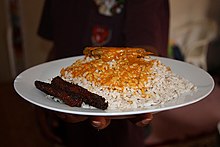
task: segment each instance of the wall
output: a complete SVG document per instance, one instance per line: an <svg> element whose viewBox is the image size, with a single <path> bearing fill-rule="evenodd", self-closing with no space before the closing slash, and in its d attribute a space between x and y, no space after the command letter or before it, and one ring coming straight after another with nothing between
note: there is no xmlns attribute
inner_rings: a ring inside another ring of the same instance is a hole
<svg viewBox="0 0 220 147"><path fill-rule="evenodd" d="M12 79L10 69L8 53L8 50L6 36L7 33L6 32L7 26L5 6L5 1L0 1L0 68L1 66L0 73L0 82L4 82L9 81Z"/></svg>
<svg viewBox="0 0 220 147"><path fill-rule="evenodd" d="M179 31L184 25L189 23L201 21L207 18L207 14L209 6L209 0L183 0L185 1L179 0L170 0L170 11L171 16L170 25L170 37L175 39L176 35Z"/></svg>
<svg viewBox="0 0 220 147"><path fill-rule="evenodd" d="M51 47L51 44L45 40L43 40L38 36L37 35L37 30L41 14L44 0L20 0L21 15L21 19L23 34L23 40L24 40L23 44L25 55L25 67L27 68L43 62L46 60L46 57Z"/></svg>
<svg viewBox="0 0 220 147"><path fill-rule="evenodd" d="M22 34L23 40L24 58L20 60L24 60L25 66L23 70L27 68L43 62L46 60L46 57L51 47L51 43L38 37L36 33L41 13L44 0L20 0L19 6L20 10L21 20ZM11 29L9 23L7 22L7 18L8 14L6 8L7 8L6 1L7 0L2 0L4 1L0 1L0 64L1 68L0 73L0 82L6 82L11 81L20 73L16 71L16 68L20 69L24 67L15 67L21 65L17 64L15 59L13 59L13 53L12 51L10 56L9 54L9 50L14 50L10 47L13 46L9 44L6 42L10 42L13 40L7 39L10 34ZM12 57L12 60L10 60L10 57Z"/></svg>

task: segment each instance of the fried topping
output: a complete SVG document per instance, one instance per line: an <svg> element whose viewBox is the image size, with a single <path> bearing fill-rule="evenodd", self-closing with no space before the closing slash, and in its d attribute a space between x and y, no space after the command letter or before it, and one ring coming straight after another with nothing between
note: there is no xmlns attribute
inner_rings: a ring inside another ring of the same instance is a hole
<svg viewBox="0 0 220 147"><path fill-rule="evenodd" d="M89 47L84 50L85 58L74 63L70 66L61 70L61 76L65 76L66 73L71 73L73 78L82 77L98 86L108 87L110 91L111 90L116 90L123 91L123 89L127 87L135 89L139 89L144 92L147 88L144 86L151 74L151 67L155 64L156 60L149 59L149 55L153 53L151 53L146 51L142 48L125 48L103 47ZM146 95L142 97L147 97Z"/></svg>

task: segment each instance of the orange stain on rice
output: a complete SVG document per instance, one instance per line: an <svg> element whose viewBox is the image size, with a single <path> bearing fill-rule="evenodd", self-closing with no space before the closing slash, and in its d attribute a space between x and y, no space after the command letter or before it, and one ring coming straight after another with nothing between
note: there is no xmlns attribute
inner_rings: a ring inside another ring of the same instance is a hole
<svg viewBox="0 0 220 147"><path fill-rule="evenodd" d="M156 60L146 60L151 53L146 51L141 48L125 48L103 47L96 47L92 48L87 48L84 50L85 58L89 57L93 57L95 60L87 61L78 61L74 63L70 66L61 70L61 75L64 76L66 72L70 72L73 78L78 77L83 77L87 80L96 84L94 85L107 87L111 90L123 91L124 88L127 87L140 90L145 98L150 97L146 94L145 96L146 87L144 86L151 74L151 67L155 64Z"/></svg>

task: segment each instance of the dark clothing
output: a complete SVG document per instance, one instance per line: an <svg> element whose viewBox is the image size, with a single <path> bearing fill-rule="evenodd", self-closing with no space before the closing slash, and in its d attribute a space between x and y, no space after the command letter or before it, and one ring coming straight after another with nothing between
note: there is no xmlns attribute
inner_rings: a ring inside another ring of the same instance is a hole
<svg viewBox="0 0 220 147"><path fill-rule="evenodd" d="M115 15L111 17L100 15L93 0L65 0L65 2L61 0L46 0L43 12L42 18L39 29L39 35L54 42L54 46L55 54L56 58L60 58L77 55L81 55L84 48L88 46L99 46L92 42L92 36L94 32L94 26L100 26L108 34L109 34L104 44L101 43L102 46L115 46L120 47L125 46L129 47L134 46L142 46L146 45L154 47L158 50L161 55L166 56L168 40L169 14L169 9L168 0L127 0L124 6L122 13ZM104 33L100 35L104 35Z"/></svg>
<svg viewBox="0 0 220 147"><path fill-rule="evenodd" d="M102 130L97 130L86 121L78 124L66 123L62 126L63 131L63 135L62 137L64 140L67 146L86 147L90 146L99 147L144 147L144 136L143 131L149 131L142 128L138 127L127 120L115 120L111 122L111 123L108 127Z"/></svg>
<svg viewBox="0 0 220 147"><path fill-rule="evenodd" d="M151 46L157 49L161 55L166 56L168 40L169 14L169 9L168 0L126 0L121 13L109 16L100 15L96 5L93 0L46 0L38 33L42 37L53 41L54 45L54 49L55 59L78 55L82 55L84 47L91 46L113 46L118 47L147 46ZM59 131L66 144L72 146L94 146L99 147L103 146L108 147L131 147L135 146L140 147L144 146L144 132L146 129L138 127L130 122L129 120L112 120L111 124L106 129L98 131L92 127L90 123L86 121L81 123L71 124L63 122Z"/></svg>

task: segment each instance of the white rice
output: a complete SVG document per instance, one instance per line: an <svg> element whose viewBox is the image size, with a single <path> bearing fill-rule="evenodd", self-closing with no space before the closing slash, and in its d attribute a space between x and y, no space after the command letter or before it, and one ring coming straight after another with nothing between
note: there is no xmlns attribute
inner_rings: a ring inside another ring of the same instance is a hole
<svg viewBox="0 0 220 147"><path fill-rule="evenodd" d="M91 92L99 95L105 98L108 103L108 107L107 110L113 110L122 111L136 109L146 109L147 107L160 105L166 103L166 102L179 97L184 94L189 93L196 90L196 86L187 80L172 72L168 67L163 64L158 60L156 61L152 67L151 70L152 73L150 79L144 83L144 86L147 87L147 91L144 91L150 96L147 98L143 98L141 91L133 88L125 87L122 92L117 90L111 89L110 91L108 87L98 86L93 82L88 81L85 77L82 76L73 78L71 72L65 71L65 75L61 77L67 81L78 85L86 89ZM95 59L88 57L85 59L81 59L77 62L89 62ZM108 63L109 65L114 64L114 60ZM88 108L84 103L81 107ZM150 57L145 60L152 60Z"/></svg>

